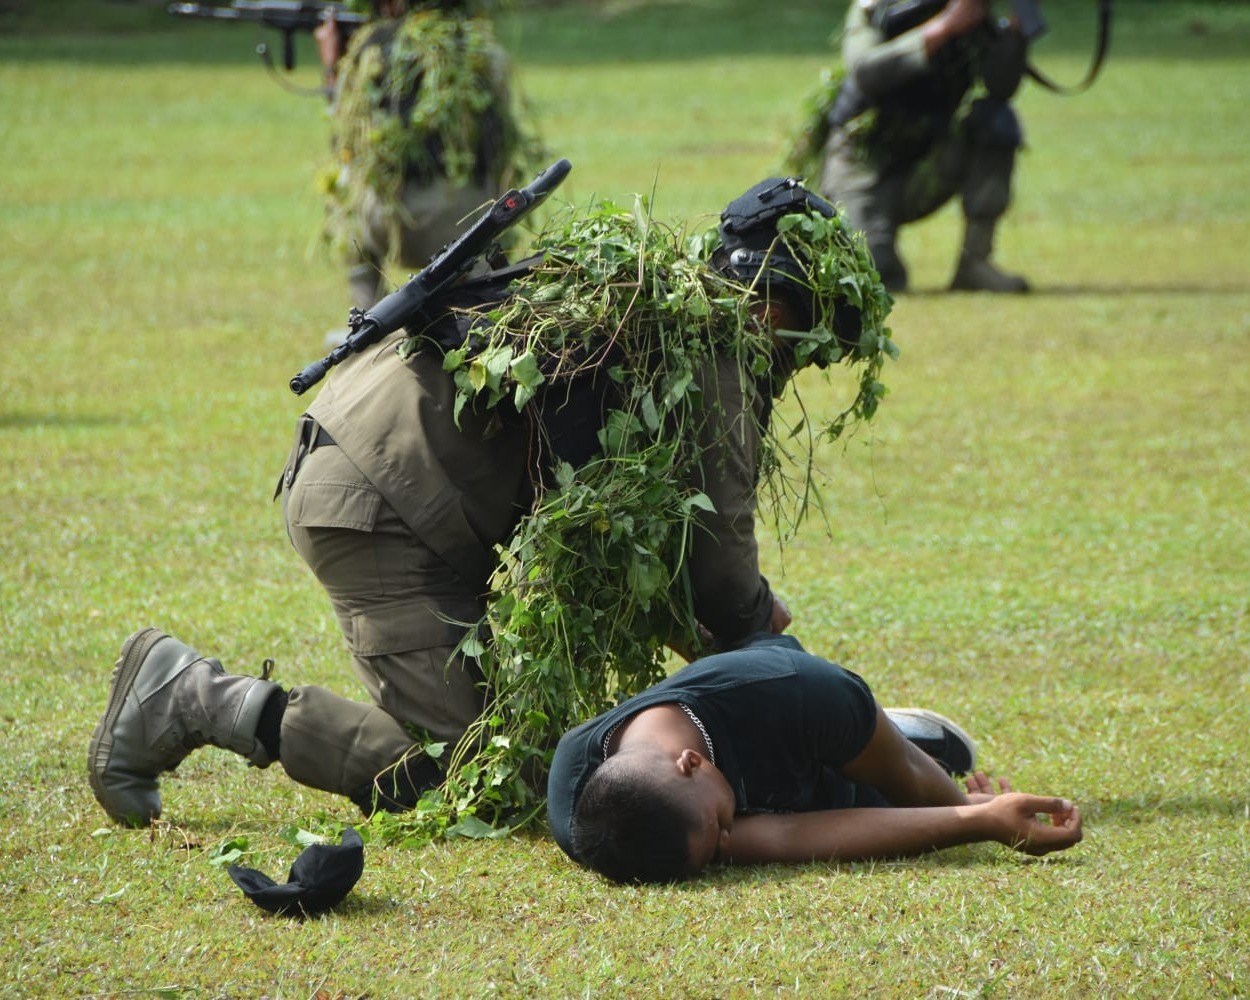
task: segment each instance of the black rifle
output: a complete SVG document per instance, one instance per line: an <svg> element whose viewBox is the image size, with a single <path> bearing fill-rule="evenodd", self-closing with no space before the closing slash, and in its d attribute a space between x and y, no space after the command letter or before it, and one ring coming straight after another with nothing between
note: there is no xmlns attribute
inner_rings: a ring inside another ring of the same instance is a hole
<svg viewBox="0 0 1250 1000"><path fill-rule="evenodd" d="M295 395L301 395L324 378L328 371L352 354L363 350L415 320L432 297L451 286L467 273L476 261L496 245L499 237L539 205L564 179L572 168L569 159L560 159L548 167L525 188L508 190L461 235L438 251L426 266L403 286L366 311L353 308L349 314L349 333L345 341L321 359L310 364L290 380L289 387Z"/></svg>
<svg viewBox="0 0 1250 1000"><path fill-rule="evenodd" d="M915 28L937 15L946 5L949 0L895 0L877 6L872 16L873 23L889 40ZM1099 73L1109 47L1112 0L1098 0L1098 32L1093 59L1084 79L1073 87L1064 87L1054 82L1030 63L1024 68L1027 75L1040 85L1053 92L1068 95L1076 94L1089 88ZM826 123L830 129L839 128L869 109L873 104L859 89L849 75L840 86L833 105L826 114ZM1037 0L1011 0L1012 10L1023 37L1030 42L1046 32L1047 27Z"/></svg>
<svg viewBox="0 0 1250 1000"><path fill-rule="evenodd" d="M925 22L937 14L946 6L947 0L894 0L877 6L873 15L874 24L881 29L887 38L892 38ZM1109 46L1112 0L1098 0L1098 31L1094 56L1085 78L1076 86L1068 88L1056 84L1029 64L1026 68L1028 75L1042 86L1059 93L1075 93L1087 89L1097 76ZM1010 0L1011 10L1020 32L1027 42L1032 42L1048 30L1038 0Z"/></svg>
<svg viewBox="0 0 1250 1000"><path fill-rule="evenodd" d="M168 7L168 13L179 16L245 22L260 22L283 33L283 65L287 71L295 68L295 51L294 34L298 31L311 32L324 22L333 17L345 42L355 30L368 21L368 16L350 11L344 3L315 0L233 0L229 7L224 7L195 3L175 3ZM256 50L269 65L267 47L262 44Z"/></svg>

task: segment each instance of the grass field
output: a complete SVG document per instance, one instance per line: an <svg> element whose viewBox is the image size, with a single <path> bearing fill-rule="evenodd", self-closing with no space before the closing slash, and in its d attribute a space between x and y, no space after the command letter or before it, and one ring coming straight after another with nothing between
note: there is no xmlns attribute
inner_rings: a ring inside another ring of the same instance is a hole
<svg viewBox="0 0 1250 1000"><path fill-rule="evenodd" d="M677 889L617 889L571 867L542 832L510 840L368 850L365 875L337 914L301 924L264 917L210 859L224 839L247 838L246 863L281 878L296 852L282 828L354 816L345 804L214 750L194 754L164 785L165 819L143 833L110 827L85 782L85 750L120 642L134 629L154 623L245 672L274 656L281 680L356 693L329 605L286 541L271 493L301 404L285 385L347 314L342 270L314 247L320 209L312 178L327 149L323 108L274 86L252 54L258 31L169 19L159 2L0 3L0 281L5 303L0 380L0 655L9 675L1 696L0 809L10 828L0 845L0 993L7 997L381 998L414 996L593 997L1250 997L1250 139L1250 3L1122 2L1107 69L1089 93L1067 100L1027 86L1019 102L1029 141L999 256L1034 282L1036 294L1004 300L945 293L960 232L954 207L904 234L916 290L898 301L891 324L903 355L885 372L890 394L870 429L822 455L830 524L811 522L784 551L768 548L766 573L795 610L794 631L809 648L864 673L885 703L927 705L957 717L979 740L983 762L1024 789L1067 795L1083 806L1087 839L1072 852L1039 863L986 845L907 862L725 871ZM638 2L523 8L500 25L547 146L575 166L561 196L574 203L651 191L661 217L707 219L753 181L776 171L801 98L829 57L836 3ZM1047 0L1051 31L1036 60L1061 81L1081 76L1092 44L1094 4ZM809 407L836 397L817 377L803 385ZM302 47L299 82L314 82L311 48Z"/></svg>

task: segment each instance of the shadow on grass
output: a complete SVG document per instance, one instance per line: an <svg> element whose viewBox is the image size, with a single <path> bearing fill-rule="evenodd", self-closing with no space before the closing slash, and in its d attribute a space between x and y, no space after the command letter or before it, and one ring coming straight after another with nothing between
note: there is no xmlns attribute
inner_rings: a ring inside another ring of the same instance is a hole
<svg viewBox="0 0 1250 1000"><path fill-rule="evenodd" d="M1118 282L1105 285L1090 283L1077 284L1033 285L1027 294L1019 296L1021 301L1042 297L1070 298L1081 297L1116 298L1151 296L1177 297L1242 296L1250 294L1250 286L1235 284L1172 284L1132 285ZM980 293L954 292L945 287L918 288L902 293L901 297L916 298L932 298Z"/></svg>
<svg viewBox="0 0 1250 1000"><path fill-rule="evenodd" d="M1246 820L1250 805L1245 798L1181 794L1173 796L1157 796L1147 795L1103 800L1095 799L1082 804L1082 812L1086 819L1096 818L1099 823L1111 822L1123 825L1135 825L1155 822L1160 819L1218 817L1239 820Z"/></svg>
<svg viewBox="0 0 1250 1000"><path fill-rule="evenodd" d="M18 430L53 427L62 428L88 428L111 427L120 425L125 422L112 416L81 414L20 412L16 413L0 413L0 430Z"/></svg>
<svg viewBox="0 0 1250 1000"><path fill-rule="evenodd" d="M1118 283L1105 286L1090 284L1056 285L1032 289L1029 294L1034 295L1067 297L1072 296L1123 297L1150 295L1167 296L1233 296L1246 295L1250 290L1247 285L1225 284L1127 285Z"/></svg>

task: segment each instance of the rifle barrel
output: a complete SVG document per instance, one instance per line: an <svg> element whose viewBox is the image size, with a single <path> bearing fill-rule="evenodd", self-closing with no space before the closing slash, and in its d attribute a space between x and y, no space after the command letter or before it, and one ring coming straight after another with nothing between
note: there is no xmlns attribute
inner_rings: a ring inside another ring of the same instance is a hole
<svg viewBox="0 0 1250 1000"><path fill-rule="evenodd" d="M229 7L189 2L172 3L166 8L170 15L238 21L256 21L284 31L301 30L312 30L332 16L338 23L351 29L366 24L368 16L348 10L342 3L311 2L307 0L233 0Z"/></svg>
<svg viewBox="0 0 1250 1000"><path fill-rule="evenodd" d="M322 379L328 371L352 353L361 351L412 321L431 297L460 278L501 234L539 205L564 179L571 170L571 161L562 158L549 166L524 188L507 191L462 234L442 248L421 271L362 315L355 313L352 331L345 342L324 358L307 366L289 381L289 389L300 396Z"/></svg>

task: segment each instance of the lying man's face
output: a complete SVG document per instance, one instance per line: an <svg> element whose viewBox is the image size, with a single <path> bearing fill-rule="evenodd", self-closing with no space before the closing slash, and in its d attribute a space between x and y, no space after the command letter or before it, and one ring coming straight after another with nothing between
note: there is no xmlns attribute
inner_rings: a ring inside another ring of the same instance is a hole
<svg viewBox="0 0 1250 1000"><path fill-rule="evenodd" d="M698 875L708 864L721 861L727 854L728 839L734 823L735 801L732 789L720 770L703 756L692 750L685 750L676 762L683 797L687 800L693 825L688 837L688 865L691 875Z"/></svg>

